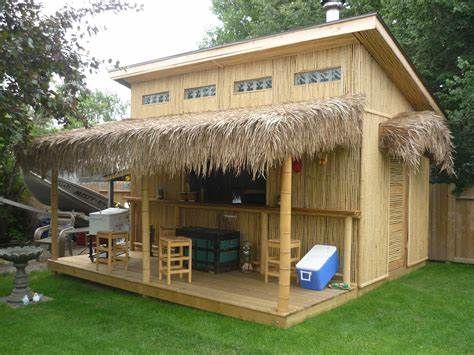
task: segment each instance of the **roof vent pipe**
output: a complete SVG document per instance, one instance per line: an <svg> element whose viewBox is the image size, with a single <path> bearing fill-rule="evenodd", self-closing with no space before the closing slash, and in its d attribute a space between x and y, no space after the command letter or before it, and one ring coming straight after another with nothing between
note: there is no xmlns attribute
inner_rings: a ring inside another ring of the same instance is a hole
<svg viewBox="0 0 474 355"><path fill-rule="evenodd" d="M344 6L345 0L337 1L325 0L321 0L321 4L326 12L326 22L328 22L335 21L340 19L340 12L343 8Z"/></svg>

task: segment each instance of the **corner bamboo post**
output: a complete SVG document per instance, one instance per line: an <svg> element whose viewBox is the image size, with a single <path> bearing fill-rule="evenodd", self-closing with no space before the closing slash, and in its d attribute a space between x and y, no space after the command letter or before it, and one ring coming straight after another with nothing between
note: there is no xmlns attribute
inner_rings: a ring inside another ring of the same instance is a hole
<svg viewBox="0 0 474 355"><path fill-rule="evenodd" d="M343 261L343 282L349 284L351 280L351 257L352 249L351 251L352 243L352 217L348 216L344 220L344 225L345 229L344 238Z"/></svg>
<svg viewBox="0 0 474 355"><path fill-rule="evenodd" d="M268 213L264 212L263 211L260 215L260 226L261 230L260 237L260 273L263 274L265 273L265 266L267 261L266 259L268 235Z"/></svg>
<svg viewBox="0 0 474 355"><path fill-rule="evenodd" d="M148 176L142 176L141 193L142 207L141 205L142 225L142 261L143 265L142 270L143 275L142 275L144 283L150 283L150 250L149 219L149 201L148 180Z"/></svg>
<svg viewBox="0 0 474 355"><path fill-rule="evenodd" d="M286 158L282 165L281 172L280 208L280 247L279 280L279 286L277 312L284 313L288 312L289 308L290 278L291 251L290 247L291 241L291 202L292 170L292 162L291 158Z"/></svg>
<svg viewBox="0 0 474 355"><path fill-rule="evenodd" d="M51 181L50 202L51 212L50 229L51 245L51 249L52 259L55 260L59 257L59 244L58 215L58 167L53 167L51 171Z"/></svg>

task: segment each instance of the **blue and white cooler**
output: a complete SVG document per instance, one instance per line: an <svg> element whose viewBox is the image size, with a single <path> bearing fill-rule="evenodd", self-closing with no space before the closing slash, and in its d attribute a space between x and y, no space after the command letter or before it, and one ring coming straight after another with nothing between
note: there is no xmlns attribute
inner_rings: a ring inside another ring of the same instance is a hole
<svg viewBox="0 0 474 355"><path fill-rule="evenodd" d="M316 290L323 290L338 270L339 264L338 252L335 246L325 245L315 245L296 265L297 276L301 287Z"/></svg>

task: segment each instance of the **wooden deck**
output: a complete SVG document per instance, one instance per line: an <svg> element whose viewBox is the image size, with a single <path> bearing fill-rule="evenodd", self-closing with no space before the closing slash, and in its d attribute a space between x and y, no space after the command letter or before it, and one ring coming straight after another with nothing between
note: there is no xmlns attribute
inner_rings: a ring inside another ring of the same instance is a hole
<svg viewBox="0 0 474 355"><path fill-rule="evenodd" d="M169 286L163 281L158 281L156 257L151 259L152 271L151 283L142 283L142 261L140 252L132 252L128 270L124 270L123 265L116 265L111 274L107 274L107 267L101 264L97 273L95 264L91 263L87 255L71 256L47 261L51 270L113 287L188 306L260 323L269 324L285 328L298 323L309 317L330 309L356 297L357 291L346 291L327 289L320 291L305 290L297 286L292 287L290 293L290 309L288 313L281 314L276 311L278 288L277 280L265 284L262 277L257 273L245 274L237 271L217 274L193 271L193 281L190 285L185 278L179 279L176 275Z"/></svg>

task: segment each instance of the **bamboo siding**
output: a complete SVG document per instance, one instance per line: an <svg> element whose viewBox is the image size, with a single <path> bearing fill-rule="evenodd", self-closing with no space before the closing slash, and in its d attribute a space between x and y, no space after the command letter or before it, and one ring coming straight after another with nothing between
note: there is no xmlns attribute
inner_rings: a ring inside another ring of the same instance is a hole
<svg viewBox="0 0 474 355"><path fill-rule="evenodd" d="M298 173L293 173L292 186L292 208L358 211L359 207L360 150L354 150L350 151L341 149L326 156L324 160L304 158L302 171ZM192 205L180 209L178 222L182 225L218 228L220 216L224 214L236 215L241 236L241 240L247 240L252 243L254 252L254 261L260 262L262 229L261 220L261 212L237 211L231 208L206 209L198 205L194 209ZM302 256L315 244L328 244L338 246L341 258L341 271L342 267L344 224L343 218L308 215L294 213L292 224L292 237L302 240ZM162 187L165 191L165 199L173 201L177 201L183 188L182 177L153 176L149 178L150 184L150 197L155 197L158 187ZM168 205L150 202L150 223L156 231L162 226L173 226L177 224L176 211ZM269 207L278 207L278 198L280 189L279 174L275 168L267 176L267 199ZM269 239L279 239L279 213L268 213L268 219L267 234ZM358 220L353 220L352 253L352 280L355 281L355 277L358 233ZM138 202L133 209L132 234L137 237L137 241L141 241L140 205ZM132 177L132 196L139 196L141 181L136 177Z"/></svg>
<svg viewBox="0 0 474 355"><path fill-rule="evenodd" d="M406 175L404 167L400 160L390 159L390 201L389 209L389 255L390 271L405 265L405 252L407 236L406 231L407 204L406 201Z"/></svg>
<svg viewBox="0 0 474 355"><path fill-rule="evenodd" d="M352 44L340 47L309 52L268 60L263 60L203 71L188 73L149 81L134 83L132 87L131 112L133 118L157 117L163 115L190 112L210 111L241 107L258 106L267 104L300 101L315 98L333 97L353 92L352 57ZM294 85L294 74L299 72L338 67L342 67L342 80L303 85ZM273 80L273 88L259 91L234 93L234 82L244 80L261 78L271 76ZM202 86L216 84L217 92L215 96L193 99L184 99L184 89ZM143 105L141 96L164 91L170 91L170 101L166 103Z"/></svg>
<svg viewBox="0 0 474 355"><path fill-rule="evenodd" d="M409 209L408 240L408 248L407 265L411 266L426 260L428 257L428 230L429 208L429 163L428 159L424 158L419 173L409 172Z"/></svg>
<svg viewBox="0 0 474 355"><path fill-rule="evenodd" d="M406 213L405 221L414 233L408 246L408 265L425 254L426 234L423 230L424 219L416 223L418 203L415 196L423 196L422 187L428 184L427 176L410 177L417 186L404 188L414 195L390 215L390 205L394 206L400 202L399 196L390 195L390 160L378 150L378 125L399 112L414 110L407 99L413 92L401 92L386 72L387 63L374 59L372 52L357 42L345 43L337 47L309 50L306 46L304 52L295 52L260 60L258 56L251 62L230 64L207 70L176 75L132 84L132 117L158 117L162 115L264 105L273 103L290 102L348 94L363 93L366 97L366 114L364 118L362 148L354 150L340 150L314 157L303 157L303 170L293 174L292 191L292 206L298 208L329 209L361 211L361 220L353 219L352 258L352 273L351 280L363 287L388 277L390 261L405 265L406 261L399 231L401 214ZM157 231L160 225L173 225L177 223L200 226L217 227L220 214L234 214L238 216L238 224L243 240L249 240L254 245L254 258L258 263L261 253L261 236L263 231L270 238L279 238L278 214L270 213L263 219L261 213L219 209L208 210L201 208L175 209L152 203L150 221ZM293 214L292 236L302 240L302 255L317 243L334 244L343 254L344 219L325 216ZM342 80L304 85L294 85L294 73L338 67L342 69ZM166 199L176 201L184 187L182 177L164 177L156 176L150 179L150 195L154 196L158 187L165 189ZM234 82L259 78L272 76L272 88L254 92L234 93ZM280 191L279 172L280 166L276 167L267 172L267 206L277 207ZM184 89L215 84L217 91L216 96L188 100L184 100ZM141 105L142 95L162 91L170 91L170 102L165 104ZM135 226L136 235L140 235L140 227ZM268 226L263 226L261 220L268 221ZM139 216L139 206L134 213ZM136 192L132 192L132 196L138 196Z"/></svg>
<svg viewBox="0 0 474 355"><path fill-rule="evenodd" d="M363 287L382 279L388 277L388 231L389 221L388 217L389 205L389 159L378 150L378 125L385 119L367 112L363 125L363 137L361 160L361 210L358 266L359 270L358 279L359 286Z"/></svg>
<svg viewBox="0 0 474 355"><path fill-rule="evenodd" d="M388 117L390 117L401 112L414 110L404 95L387 75L380 66L363 46L359 46L355 49L357 52L357 58L360 62L360 69L359 74L355 80L355 84L357 88L356 92L360 92L366 94L366 109L376 111L382 113Z"/></svg>

